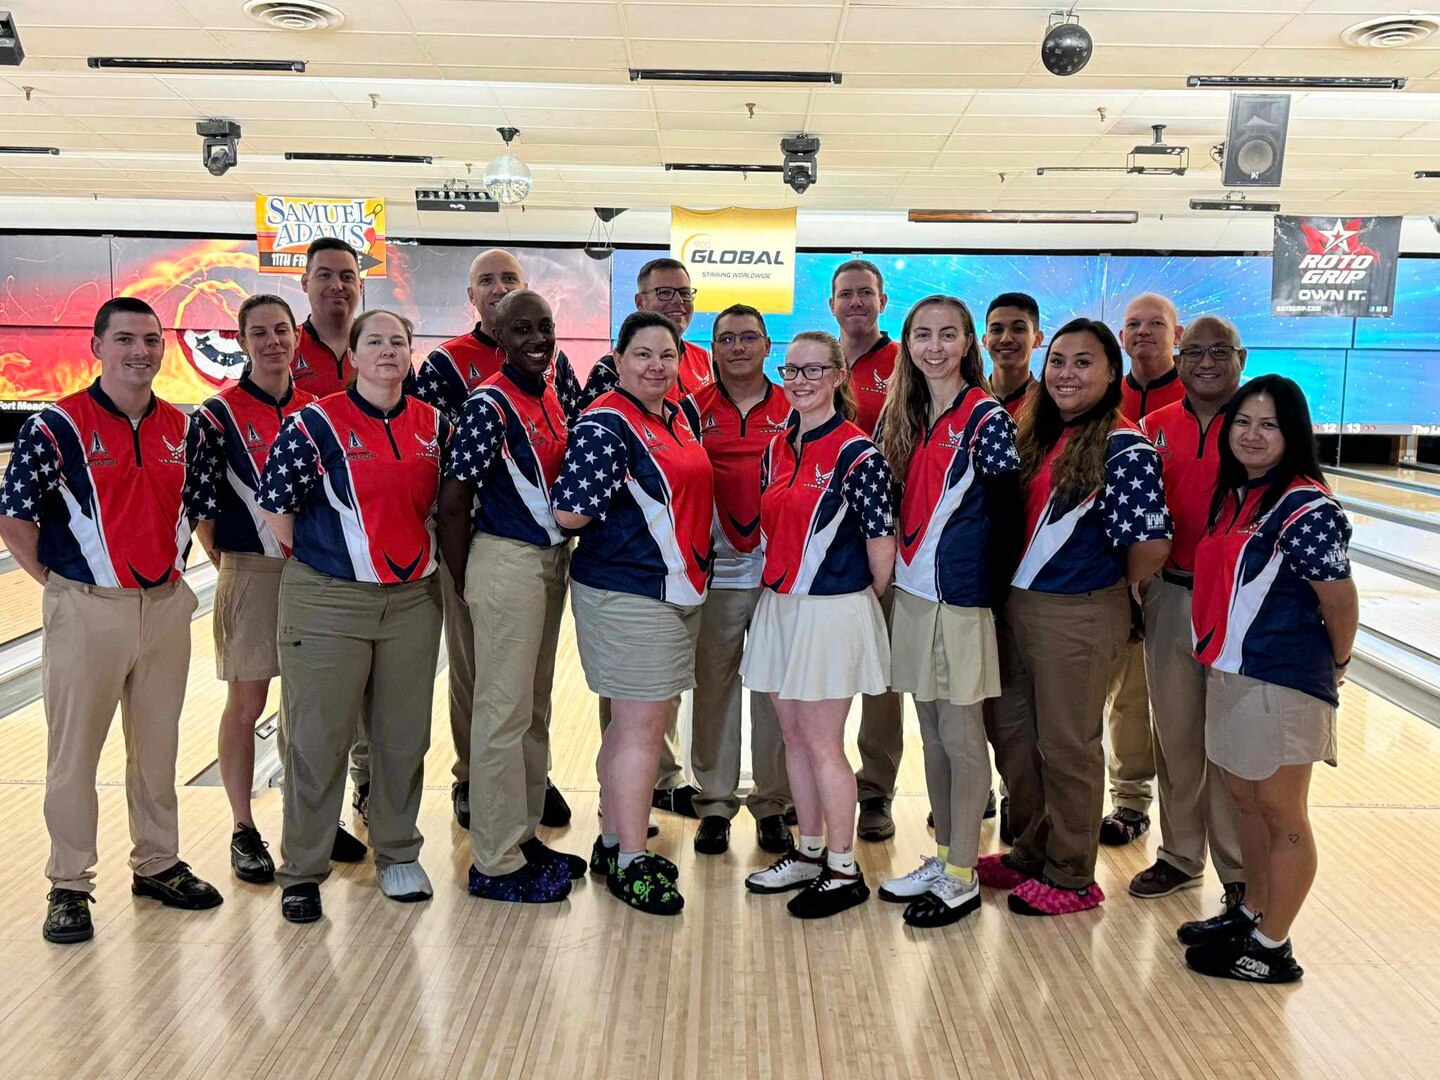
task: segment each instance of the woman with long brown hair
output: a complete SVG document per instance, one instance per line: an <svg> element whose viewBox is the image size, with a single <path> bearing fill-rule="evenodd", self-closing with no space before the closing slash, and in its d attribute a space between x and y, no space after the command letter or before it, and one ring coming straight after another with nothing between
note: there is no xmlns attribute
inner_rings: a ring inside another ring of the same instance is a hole
<svg viewBox="0 0 1440 1080"><path fill-rule="evenodd" d="M983 702L1000 694L1000 669L993 615L990 573L993 514L1004 513L992 496L1005 490L1013 505L1015 486L1002 483L1019 469L1013 420L986 388L973 316L959 299L936 294L920 301L907 315L878 438L892 471L902 484L895 601L891 618L891 684L894 691L911 693L919 717L937 849L914 871L883 883L880 898L906 904L904 922L930 928L955 922L980 906L980 884L976 876L980 827L991 790Z"/></svg>
<svg viewBox="0 0 1440 1080"><path fill-rule="evenodd" d="M1137 427L1121 416L1122 350L1112 331L1101 322L1080 317L1058 330L1047 352L1042 383L1020 415L1019 441L1027 540L1006 608L1023 668L1016 688L1033 716L1038 756L1032 759L1044 794L1047 818L1007 854L986 856L978 865L982 883L1014 890L1009 899L1010 910L1027 915L1058 915L1096 908L1105 898L1094 877L1104 796L1103 714L1110 671L1131 630L1130 587L1155 575L1170 551L1171 523L1164 499L1158 453Z"/></svg>

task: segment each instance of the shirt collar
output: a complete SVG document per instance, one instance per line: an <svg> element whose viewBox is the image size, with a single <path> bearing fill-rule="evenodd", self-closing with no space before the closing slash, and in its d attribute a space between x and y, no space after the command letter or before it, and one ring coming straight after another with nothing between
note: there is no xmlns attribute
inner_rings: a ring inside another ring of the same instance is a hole
<svg viewBox="0 0 1440 1080"><path fill-rule="evenodd" d="M352 403L363 413L376 419L391 420L402 414L406 407L408 396L402 393L400 399L395 407L387 412L380 409L363 397L356 388L352 386L345 391Z"/></svg>
<svg viewBox="0 0 1440 1080"><path fill-rule="evenodd" d="M542 397L546 386L544 377L534 377L523 372L507 359L501 364L501 370L505 377L523 391L535 397Z"/></svg>
<svg viewBox="0 0 1440 1080"><path fill-rule="evenodd" d="M1008 405L1023 398L1030 390L1036 381L1034 375L1027 372L1027 379L1020 387L1008 394L999 398L1001 405ZM992 373L992 383L993 381L993 371Z"/></svg>
<svg viewBox="0 0 1440 1080"><path fill-rule="evenodd" d="M736 404L727 387L719 376L718 369L714 372L713 381L718 393L731 403ZM764 375L765 390L760 401L761 405L767 403L776 388L776 384Z"/></svg>
<svg viewBox="0 0 1440 1080"><path fill-rule="evenodd" d="M238 384L240 389L264 404L274 407L283 407L290 402L294 394L294 388L293 379L289 384L285 394L279 399L275 398L253 381L248 373L241 377Z"/></svg>
<svg viewBox="0 0 1440 1080"><path fill-rule="evenodd" d="M478 343L489 348L499 350L499 343L483 330L481 323L477 321L472 331L472 336Z"/></svg>
<svg viewBox="0 0 1440 1080"><path fill-rule="evenodd" d="M879 338L874 345L854 361L851 365L852 368L861 361L868 358L891 344L892 340L887 333L881 331Z"/></svg>
<svg viewBox="0 0 1440 1080"><path fill-rule="evenodd" d="M132 422L130 417L115 405L113 400L102 390L99 377L90 386L89 391L94 400L103 408L115 416L123 418L128 422ZM139 419L143 419L155 411L157 399L152 390L147 406Z"/></svg>
<svg viewBox="0 0 1440 1080"><path fill-rule="evenodd" d="M1135 379L1132 372L1127 372L1125 376L1126 383L1137 393L1148 393L1162 388L1178 380L1178 366L1173 366L1169 371L1153 380L1142 387Z"/></svg>
<svg viewBox="0 0 1440 1080"><path fill-rule="evenodd" d="M821 439L833 432L846 421L844 415L837 409L833 417L823 424L803 434L799 439L802 444ZM787 422L790 428L786 438L793 444L795 440L795 435L799 431L800 415L797 410L792 412Z"/></svg>
<svg viewBox="0 0 1440 1080"><path fill-rule="evenodd" d="M634 404L642 414L654 417L668 423L673 415L677 408L668 398L662 401L662 412L658 415L651 410L637 397L618 384L613 390Z"/></svg>
<svg viewBox="0 0 1440 1080"><path fill-rule="evenodd" d="M335 355L332 349L319 336L313 325L311 318L307 316L301 327L302 332L310 337L316 346L322 348L333 357ZM351 351L347 348L344 355L348 356Z"/></svg>

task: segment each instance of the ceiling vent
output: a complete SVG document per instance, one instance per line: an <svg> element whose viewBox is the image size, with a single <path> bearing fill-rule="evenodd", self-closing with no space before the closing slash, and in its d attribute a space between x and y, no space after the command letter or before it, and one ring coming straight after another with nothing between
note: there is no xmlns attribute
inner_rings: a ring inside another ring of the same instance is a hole
<svg viewBox="0 0 1440 1080"><path fill-rule="evenodd" d="M291 31L329 30L339 28L345 20L344 13L332 6L319 0L247 0L243 9L246 15L258 22L273 28Z"/></svg>
<svg viewBox="0 0 1440 1080"><path fill-rule="evenodd" d="M1408 46L1428 39L1440 29L1440 18L1428 14L1415 13L1411 14L1382 16L1366 20L1351 26L1341 33L1341 40L1346 44L1354 47L1384 49Z"/></svg>

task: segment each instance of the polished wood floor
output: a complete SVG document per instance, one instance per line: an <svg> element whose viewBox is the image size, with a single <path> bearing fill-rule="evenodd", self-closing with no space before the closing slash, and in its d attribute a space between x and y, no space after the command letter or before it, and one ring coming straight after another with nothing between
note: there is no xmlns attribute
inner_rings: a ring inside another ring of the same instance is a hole
<svg viewBox="0 0 1440 1080"><path fill-rule="evenodd" d="M436 899L423 905L393 905L377 893L371 863L339 868L324 888L326 920L301 929L280 920L276 890L231 880L225 851L231 819L219 788L181 789L184 856L225 891L226 904L211 913L177 913L128 895L122 742L114 732L101 767L101 848L95 942L67 949L42 942L44 724L39 704L0 719L0 1032L7 1077L603 1077L628 1078L1155 1077L1434 1077L1440 1048L1440 732L1355 687L1345 688L1340 770L1318 770L1313 805L1323 863L1314 894L1293 935L1308 976L1290 989L1208 982L1185 971L1173 927L1217 903L1217 884L1148 903L1126 897L1124 883L1153 857L1154 844L1104 853L1099 878L1111 898L1100 911L1058 920L1019 920L992 894L974 916L944 931L912 932L879 900L824 924L803 925L784 914L783 899L747 896L741 876L765 862L743 810L727 857L699 858L690 849L694 823L664 814L656 848L679 861L688 909L676 920L639 917L588 880L562 905L520 909L473 900L462 890L469 852L449 813L449 739L438 696L422 826ZM568 791L576 821L549 842L585 855L594 837L594 709L566 635L557 696L554 778ZM870 881L910 868L929 847L917 737L912 728L896 806L897 838L858 852ZM210 764L219 700L205 620L198 621L179 771L183 782ZM256 802L260 827L278 849L280 799L272 790Z"/></svg>

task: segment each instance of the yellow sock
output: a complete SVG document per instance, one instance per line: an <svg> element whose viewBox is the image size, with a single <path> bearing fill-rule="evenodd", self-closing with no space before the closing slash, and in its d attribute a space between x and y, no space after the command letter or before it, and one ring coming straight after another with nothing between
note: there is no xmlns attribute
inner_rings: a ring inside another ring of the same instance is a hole
<svg viewBox="0 0 1440 1080"><path fill-rule="evenodd" d="M973 883L974 878L974 872L973 868L956 867L946 863L946 873L959 878L967 884Z"/></svg>
<svg viewBox="0 0 1440 1080"><path fill-rule="evenodd" d="M945 862L948 856L948 852L949 850L948 845L937 845L937 851L940 861Z"/></svg>

